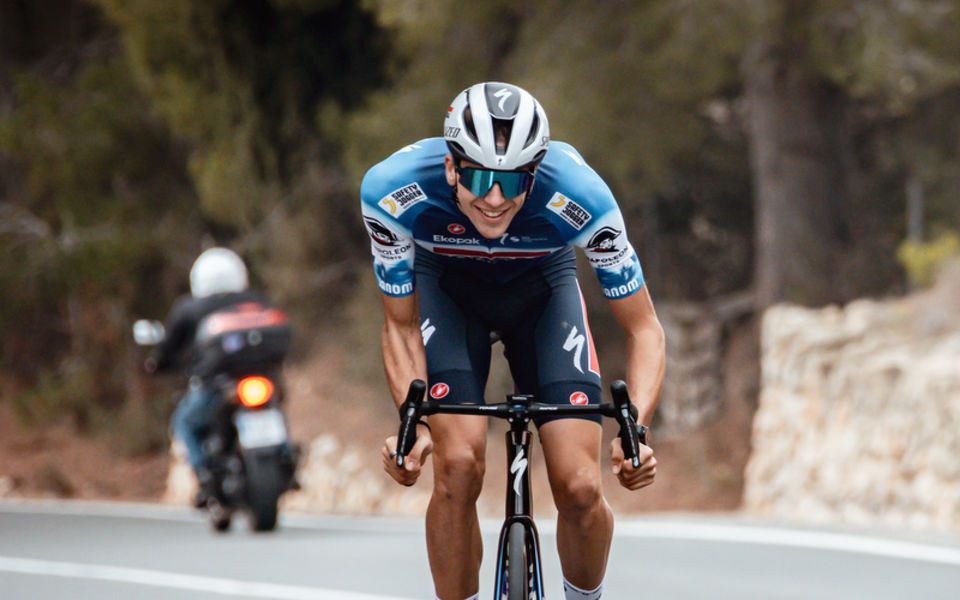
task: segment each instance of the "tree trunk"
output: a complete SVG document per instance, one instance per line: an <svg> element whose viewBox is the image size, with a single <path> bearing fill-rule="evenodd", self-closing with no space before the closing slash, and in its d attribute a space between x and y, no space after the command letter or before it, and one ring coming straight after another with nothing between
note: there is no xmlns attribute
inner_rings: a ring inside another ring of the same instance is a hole
<svg viewBox="0 0 960 600"><path fill-rule="evenodd" d="M820 305L838 300L836 277L846 235L842 208L845 202L844 177L841 144L844 135L842 94L824 82L816 79L806 70L800 44L791 44L775 34L768 39L755 43L743 63L747 99L749 103L748 131L755 195L756 241L755 288L760 308L782 300L808 305Z"/></svg>

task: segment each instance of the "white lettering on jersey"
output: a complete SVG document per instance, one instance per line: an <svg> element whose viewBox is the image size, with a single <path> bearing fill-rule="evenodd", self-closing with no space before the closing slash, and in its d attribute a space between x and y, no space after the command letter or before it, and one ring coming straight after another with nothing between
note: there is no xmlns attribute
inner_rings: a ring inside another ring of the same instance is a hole
<svg viewBox="0 0 960 600"><path fill-rule="evenodd" d="M416 203L428 198L421 188L418 183L414 182L391 192L382 198L378 203L380 207L394 217L398 217Z"/></svg>
<svg viewBox="0 0 960 600"><path fill-rule="evenodd" d="M570 333L564 343L563 348L564 351L574 351L573 363L576 369L581 373L583 373L583 369L580 365L583 348L586 342L586 339L584 335L579 333L576 326L572 326Z"/></svg>
<svg viewBox="0 0 960 600"><path fill-rule="evenodd" d="M557 191L547 204L547 209L558 215L565 221L577 230L582 230L585 225L591 220L592 215L581 206L574 201Z"/></svg>
<svg viewBox="0 0 960 600"><path fill-rule="evenodd" d="M423 339L424 346L426 346L433 334L436 330L436 327L430 323L430 319L428 318L421 324L421 331Z"/></svg>

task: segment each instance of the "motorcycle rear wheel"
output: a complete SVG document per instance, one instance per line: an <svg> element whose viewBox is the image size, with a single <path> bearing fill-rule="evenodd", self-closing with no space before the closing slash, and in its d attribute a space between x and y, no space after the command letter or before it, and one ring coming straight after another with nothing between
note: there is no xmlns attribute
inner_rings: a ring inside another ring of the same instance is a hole
<svg viewBox="0 0 960 600"><path fill-rule="evenodd" d="M279 461L273 454L260 454L252 452L244 454L244 466L246 473L246 480L247 500L254 531L271 531L275 529L277 522L279 497L284 487L284 482Z"/></svg>

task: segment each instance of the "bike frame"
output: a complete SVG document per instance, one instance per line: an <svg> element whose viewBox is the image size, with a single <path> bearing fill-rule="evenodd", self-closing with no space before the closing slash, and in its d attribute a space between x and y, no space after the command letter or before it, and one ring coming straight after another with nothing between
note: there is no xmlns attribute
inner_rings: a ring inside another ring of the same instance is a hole
<svg viewBox="0 0 960 600"><path fill-rule="evenodd" d="M421 417L436 414L453 414L495 417L507 420L511 426L505 435L507 447L507 479L505 517L499 536L494 599L500 599L506 575L507 536L512 524L520 522L526 531L528 563L533 566L531 586L538 600L543 598L542 566L538 533L532 517L532 499L530 481L530 444L532 435L529 429L529 420L541 416L576 416L599 415L616 419L620 424L620 437L625 456L633 461L634 467L639 467L639 444L645 443L645 428L638 429L636 421L637 411L628 398L625 382L617 380L610 386L614 403L594 405L556 405L536 403L533 395L519 394L507 394L505 403L486 405L442 405L433 400L424 402L425 383L416 379L411 385L406 399L400 410L401 417L396 464L401 467L416 438L416 423Z"/></svg>

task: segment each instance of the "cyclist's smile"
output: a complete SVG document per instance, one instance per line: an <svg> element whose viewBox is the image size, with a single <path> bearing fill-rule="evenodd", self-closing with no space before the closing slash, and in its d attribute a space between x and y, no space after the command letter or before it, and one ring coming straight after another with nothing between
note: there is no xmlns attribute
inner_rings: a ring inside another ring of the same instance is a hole
<svg viewBox="0 0 960 600"><path fill-rule="evenodd" d="M494 182L484 195L478 196L465 186L451 156L447 155L446 162L448 184L457 186L457 199L459 208L468 218L481 235L487 239L495 239L501 237L507 230L513 218L522 207L526 199L527 193L522 192L513 197L505 197L500 182ZM479 166L464 160L460 168L471 169Z"/></svg>

